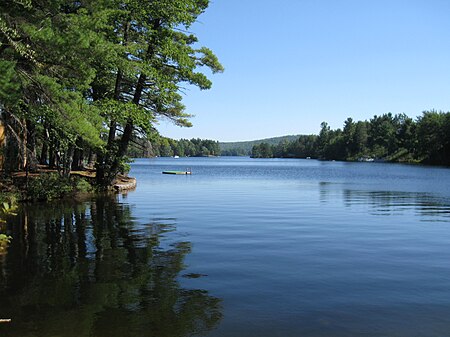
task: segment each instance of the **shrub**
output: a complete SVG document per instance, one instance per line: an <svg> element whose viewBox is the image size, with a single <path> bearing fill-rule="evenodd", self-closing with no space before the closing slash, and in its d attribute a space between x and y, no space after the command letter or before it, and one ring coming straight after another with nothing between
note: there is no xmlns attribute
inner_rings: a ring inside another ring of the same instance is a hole
<svg viewBox="0 0 450 337"><path fill-rule="evenodd" d="M0 234L0 255L6 253L6 250L12 238L11 236L8 236L4 234Z"/></svg>
<svg viewBox="0 0 450 337"><path fill-rule="evenodd" d="M93 187L92 186L87 180L82 178L76 177L73 182L75 192L91 192L93 191Z"/></svg>
<svg viewBox="0 0 450 337"><path fill-rule="evenodd" d="M73 187L70 181L70 179L59 176L57 173L46 173L39 176L33 179L30 183L27 190L27 194L28 198L35 200L51 200L63 197L65 195L73 191Z"/></svg>
<svg viewBox="0 0 450 337"><path fill-rule="evenodd" d="M15 211L17 210L16 197L13 193L4 192L0 194L0 229L3 230L6 223L3 217L10 215L16 215ZM5 254L8 246L12 238L12 237L2 233L0 233L0 255Z"/></svg>

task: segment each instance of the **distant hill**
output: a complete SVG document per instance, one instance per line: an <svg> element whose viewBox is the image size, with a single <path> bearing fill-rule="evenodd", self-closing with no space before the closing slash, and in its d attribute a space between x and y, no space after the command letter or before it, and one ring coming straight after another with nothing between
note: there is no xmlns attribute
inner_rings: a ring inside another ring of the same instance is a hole
<svg viewBox="0 0 450 337"><path fill-rule="evenodd" d="M263 143L267 143L271 145L276 145L285 140L291 142L299 138L301 135L286 135L288 136L283 136L263 139L250 141L230 142L220 142L219 144L221 151L221 156L247 156L251 154L251 151L254 145L257 145Z"/></svg>

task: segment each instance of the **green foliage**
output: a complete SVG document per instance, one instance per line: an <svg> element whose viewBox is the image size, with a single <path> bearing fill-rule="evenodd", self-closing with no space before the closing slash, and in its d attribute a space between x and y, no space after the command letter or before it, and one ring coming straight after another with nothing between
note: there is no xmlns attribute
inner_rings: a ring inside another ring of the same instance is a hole
<svg viewBox="0 0 450 337"><path fill-rule="evenodd" d="M263 143L256 145L253 146L252 151L252 157L255 158L271 158L274 156L273 152L273 148L270 144L263 142Z"/></svg>
<svg viewBox="0 0 450 337"><path fill-rule="evenodd" d="M404 114L393 115L389 113L374 117L369 121L362 121L354 122L352 118L348 118L344 123L343 129L331 130L327 123L323 122L318 136L300 136L294 141L283 141L273 145L266 143L253 145L252 157L258 158L277 157L293 157L297 158L314 157L330 160L347 160L351 161L371 159L376 160L417 163L422 162L443 165L450 165L450 112L445 113L432 110L423 112L422 116L415 121Z"/></svg>
<svg viewBox="0 0 450 337"><path fill-rule="evenodd" d="M32 179L27 190L27 197L33 200L51 200L60 198L69 193L73 191L73 187L69 179L61 176L56 173L49 173L47 174L42 174L37 177Z"/></svg>
<svg viewBox="0 0 450 337"><path fill-rule="evenodd" d="M30 181L26 197L31 200L48 201L65 197L72 193L85 192L92 192L94 189L91 183L82 177L76 176L69 178L63 177L56 173L46 173L33 178Z"/></svg>
<svg viewBox="0 0 450 337"><path fill-rule="evenodd" d="M144 111L144 108L135 104L131 102L123 102L110 99L106 99L101 101L97 101L95 105L104 116L111 119L120 124L125 124L129 119L133 120L136 127L140 127L145 133L152 133L152 123L156 121L156 120L152 113Z"/></svg>
<svg viewBox="0 0 450 337"><path fill-rule="evenodd" d="M12 239L12 237L4 234L0 234L0 256L3 254L5 254L8 246L10 243Z"/></svg>
<svg viewBox="0 0 450 337"><path fill-rule="evenodd" d="M136 141L130 148L128 152L128 155L135 158L140 157L150 157L154 156L167 157L175 156L184 157L194 157L217 156L221 154L219 142L211 140L194 138L190 140L184 139L178 140L157 136L152 139L152 141L147 141L141 138Z"/></svg>
<svg viewBox="0 0 450 337"><path fill-rule="evenodd" d="M94 190L93 187L86 179L78 177L74 177L72 185L74 186L74 190L77 192L85 193L87 192L91 192Z"/></svg>
<svg viewBox="0 0 450 337"><path fill-rule="evenodd" d="M219 144L222 157L223 156L250 156L254 145L258 145L262 143L267 143L271 145L276 145L280 143L285 141L290 142L296 140L300 135L290 135L288 136L276 137L259 140L250 141L232 142L220 142Z"/></svg>
<svg viewBox="0 0 450 337"><path fill-rule="evenodd" d="M122 174L126 174L130 171L131 167L130 163L134 162L133 161L132 159L127 156L123 156L125 157L122 157L119 163L119 172Z"/></svg>
<svg viewBox="0 0 450 337"><path fill-rule="evenodd" d="M16 209L17 201L18 198L16 194L12 192L0 192L0 212L1 212L7 209L10 209L14 211ZM8 204L7 208L3 205Z"/></svg>
<svg viewBox="0 0 450 337"><path fill-rule="evenodd" d="M26 165L35 165L39 161L60 169L67 176L76 151L77 155L76 165L81 166L83 154L96 152L99 183L106 185L119 173L127 170L125 155L131 138L136 133L146 137L153 133L157 119L166 118L180 126L192 126L182 103L182 93L186 85L193 85L203 90L211 88L211 82L200 68L207 67L212 73L223 72L223 67L211 50L198 44L198 38L189 32L189 28L208 7L207 0L168 0L148 1L132 0L120 2L110 0L81 2L13 0L0 2L0 104L1 116L7 126L8 152L6 156L8 170L25 169ZM211 150L207 147L201 151L203 155L211 154ZM175 151L170 143L166 152ZM45 192L38 192L39 197L45 197Z"/></svg>
<svg viewBox="0 0 450 337"><path fill-rule="evenodd" d="M264 142L253 146L251 156L254 158L270 158L274 157L295 158L304 158L309 157L313 158L317 156L317 147L318 137L314 135L300 135L297 139L290 142L285 139L276 145L272 145L268 143Z"/></svg>
<svg viewBox="0 0 450 337"><path fill-rule="evenodd" d="M4 215L16 215L15 211L17 210L17 206L14 204L10 202L3 202L0 206L0 212Z"/></svg>
<svg viewBox="0 0 450 337"><path fill-rule="evenodd" d="M6 224L6 220L4 218L7 216L16 216L17 206L16 198L15 194L9 193L0 193L0 230L3 230L3 228ZM12 239L12 237L7 235L0 232L0 255L5 254L8 246Z"/></svg>
<svg viewBox="0 0 450 337"><path fill-rule="evenodd" d="M11 236L8 236L4 234L0 234L0 254L1 252L3 247L2 246L9 244L12 238Z"/></svg>
<svg viewBox="0 0 450 337"><path fill-rule="evenodd" d="M19 97L19 93L20 85L17 80L15 69L16 64L13 61L3 60L0 59L0 74L3 74L0 77L0 102L7 105L11 105L15 103Z"/></svg>
<svg viewBox="0 0 450 337"><path fill-rule="evenodd" d="M448 145L445 140L448 139L448 126L446 122L448 123L448 117L450 113L445 114L441 112L433 111L425 111L418 121L417 128L417 138L420 140L418 145L420 153L425 156L425 161L431 163L445 163L449 164L448 153Z"/></svg>

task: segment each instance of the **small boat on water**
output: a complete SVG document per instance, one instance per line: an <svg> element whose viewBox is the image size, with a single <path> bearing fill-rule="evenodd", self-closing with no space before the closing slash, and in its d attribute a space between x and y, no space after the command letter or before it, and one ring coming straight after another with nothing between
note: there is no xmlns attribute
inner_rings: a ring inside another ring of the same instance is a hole
<svg viewBox="0 0 450 337"><path fill-rule="evenodd" d="M163 171L162 174L166 174L179 175L190 175L192 174L192 170L190 168L183 171Z"/></svg>
<svg viewBox="0 0 450 337"><path fill-rule="evenodd" d="M376 159L366 156L362 156L364 157L359 157L358 160L360 162L374 162L375 160Z"/></svg>

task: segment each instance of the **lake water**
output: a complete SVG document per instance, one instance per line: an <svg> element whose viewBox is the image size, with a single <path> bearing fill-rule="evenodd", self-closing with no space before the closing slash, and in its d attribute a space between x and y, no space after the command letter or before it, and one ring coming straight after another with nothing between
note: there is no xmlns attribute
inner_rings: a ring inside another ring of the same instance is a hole
<svg viewBox="0 0 450 337"><path fill-rule="evenodd" d="M12 318L12 323L0 323L0 336L28 337L75 336L81 337L148 336L160 337L209 336L213 337L250 336L260 337L337 336L450 336L450 169L391 164L324 162L314 160L226 158L138 159L133 163L131 173L138 181L137 190L118 196L106 196L84 200L24 205L9 226L13 241L6 256L0 257L0 318ZM192 176L162 175L162 170L182 170L192 168Z"/></svg>

